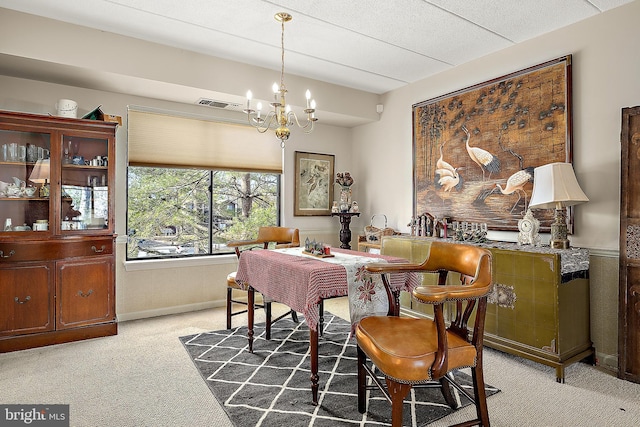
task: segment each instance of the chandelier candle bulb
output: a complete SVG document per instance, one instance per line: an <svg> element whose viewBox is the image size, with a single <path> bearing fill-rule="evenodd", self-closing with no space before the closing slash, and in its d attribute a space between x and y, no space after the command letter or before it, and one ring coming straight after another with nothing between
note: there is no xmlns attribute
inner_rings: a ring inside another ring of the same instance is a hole
<svg viewBox="0 0 640 427"><path fill-rule="evenodd" d="M251 109L250 103L251 103L252 96L252 92L249 90L246 95L247 101L247 110L250 111Z"/></svg>
<svg viewBox="0 0 640 427"><path fill-rule="evenodd" d="M310 102L311 94L309 90L307 90L305 94L306 98L306 101L307 109L310 108Z"/></svg>

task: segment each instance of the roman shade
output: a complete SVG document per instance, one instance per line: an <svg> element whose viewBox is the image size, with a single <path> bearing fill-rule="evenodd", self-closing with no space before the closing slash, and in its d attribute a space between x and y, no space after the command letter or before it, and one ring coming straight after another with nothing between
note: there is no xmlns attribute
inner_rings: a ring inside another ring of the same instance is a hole
<svg viewBox="0 0 640 427"><path fill-rule="evenodd" d="M271 135L261 134L250 126L190 117L128 109L128 164L134 166L188 167L274 173L282 173L282 155L280 144Z"/></svg>

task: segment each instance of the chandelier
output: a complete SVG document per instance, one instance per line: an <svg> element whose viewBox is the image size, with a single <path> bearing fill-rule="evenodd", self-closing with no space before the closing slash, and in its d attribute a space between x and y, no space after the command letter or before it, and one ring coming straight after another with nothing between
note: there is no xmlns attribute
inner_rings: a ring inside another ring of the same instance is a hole
<svg viewBox="0 0 640 427"><path fill-rule="evenodd" d="M284 82L284 23L292 20L292 16L284 12L280 12L275 15L275 19L280 22L282 27L281 40L281 76L280 85L274 83L272 88L274 93L274 101L269 104L274 108L263 117L262 114L262 103L258 102L254 111L251 107L252 91L247 91L247 108L243 111L246 113L249 124L256 128L260 133L264 133L269 129L275 130L275 136L280 142L282 149L285 145L285 141L290 137L290 131L288 127L293 125L294 123L307 134L312 132L314 123L317 119L315 116L315 100L311 100L311 95L309 90L306 91L306 107L303 112L307 115L305 123L301 124L296 115L286 103L286 95L287 91Z"/></svg>

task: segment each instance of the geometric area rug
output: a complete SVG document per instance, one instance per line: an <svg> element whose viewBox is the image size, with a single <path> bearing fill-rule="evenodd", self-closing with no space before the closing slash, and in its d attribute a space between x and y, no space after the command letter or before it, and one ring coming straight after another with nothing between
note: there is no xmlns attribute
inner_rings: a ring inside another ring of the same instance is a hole
<svg viewBox="0 0 640 427"><path fill-rule="evenodd" d="M180 339L198 371L235 426L289 427L308 426L320 427L351 426L390 426L391 406L378 390L370 391L367 414L360 414L357 409L357 371L355 338L350 337L351 323L325 311L323 335L319 339L319 402L316 407L311 403L309 349L309 332L303 317L299 313L300 323L295 323L288 317L272 325L272 340L265 340L264 324L256 324L254 328L254 353L248 353L247 326L185 336ZM403 425L415 427L424 426L453 412L438 389L413 389L405 402ZM472 395L471 376L457 371L456 376ZM461 407L470 403L465 397L451 388ZM487 396L497 393L498 389L487 385Z"/></svg>

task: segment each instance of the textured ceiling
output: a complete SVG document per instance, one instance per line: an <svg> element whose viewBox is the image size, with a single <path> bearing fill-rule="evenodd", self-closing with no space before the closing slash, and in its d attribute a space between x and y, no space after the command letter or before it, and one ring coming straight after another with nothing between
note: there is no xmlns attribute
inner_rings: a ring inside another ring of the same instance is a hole
<svg viewBox="0 0 640 427"><path fill-rule="evenodd" d="M320 1L298 0L181 0L0 0L0 7L6 8L232 60L276 70L280 69L280 24L272 18L276 12L285 11L293 15L293 20L285 25L285 72L379 94L392 90L504 48L587 18L633 0L324 0Z"/></svg>

